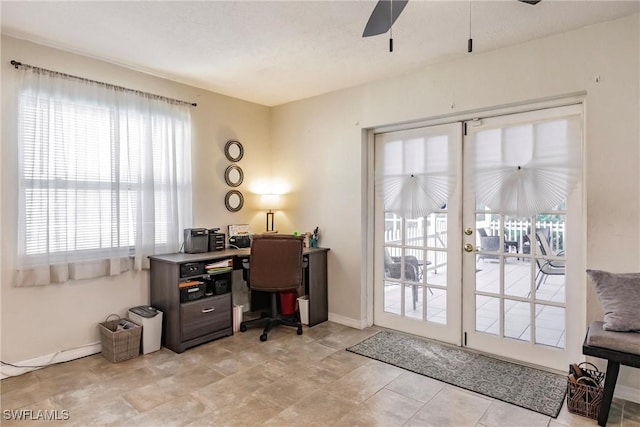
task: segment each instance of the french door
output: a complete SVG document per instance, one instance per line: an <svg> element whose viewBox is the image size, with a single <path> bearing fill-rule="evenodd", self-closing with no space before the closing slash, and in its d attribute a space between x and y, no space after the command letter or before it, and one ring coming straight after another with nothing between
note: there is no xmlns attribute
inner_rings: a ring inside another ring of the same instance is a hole
<svg viewBox="0 0 640 427"><path fill-rule="evenodd" d="M461 301L460 201L461 123L450 124L375 135L376 196L375 201L375 251L374 322L378 325L459 345L461 341ZM391 182L391 188L386 187L386 179L405 176L406 181ZM391 196L385 209L385 189L392 192ZM422 201L433 206L421 213ZM411 180L423 180L416 183Z"/></svg>
<svg viewBox="0 0 640 427"><path fill-rule="evenodd" d="M375 136L375 190L374 324L475 349L502 357L562 370L572 361L580 360L580 346L584 325L584 260L582 248L581 148L582 134L581 106L569 106L453 124L380 134ZM427 158L443 150L445 140L454 182L446 203L421 216L406 213L390 202L383 183L384 176L400 172L439 173L437 168L421 168Z"/></svg>
<svg viewBox="0 0 640 427"><path fill-rule="evenodd" d="M582 209L581 196L582 119L581 106L575 105L467 122L463 140L465 175L463 185L463 340L468 347L520 361L562 370L572 361L581 360L581 340L584 321L579 320L585 297L581 250Z"/></svg>

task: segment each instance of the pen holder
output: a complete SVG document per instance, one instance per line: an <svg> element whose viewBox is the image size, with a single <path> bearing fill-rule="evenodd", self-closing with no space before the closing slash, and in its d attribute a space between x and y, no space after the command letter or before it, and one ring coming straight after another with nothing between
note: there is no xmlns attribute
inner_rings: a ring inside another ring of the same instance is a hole
<svg viewBox="0 0 640 427"><path fill-rule="evenodd" d="M310 237L309 240L309 247L314 248L318 247L318 239L313 237Z"/></svg>

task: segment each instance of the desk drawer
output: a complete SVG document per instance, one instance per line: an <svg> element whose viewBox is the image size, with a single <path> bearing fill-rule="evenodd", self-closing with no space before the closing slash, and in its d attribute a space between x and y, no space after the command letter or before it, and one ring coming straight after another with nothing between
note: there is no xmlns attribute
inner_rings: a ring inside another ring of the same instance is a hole
<svg viewBox="0 0 640 427"><path fill-rule="evenodd" d="M181 340L184 341L192 339L230 327L232 322L231 311L231 292L227 294L206 298L191 302L180 304L181 324Z"/></svg>

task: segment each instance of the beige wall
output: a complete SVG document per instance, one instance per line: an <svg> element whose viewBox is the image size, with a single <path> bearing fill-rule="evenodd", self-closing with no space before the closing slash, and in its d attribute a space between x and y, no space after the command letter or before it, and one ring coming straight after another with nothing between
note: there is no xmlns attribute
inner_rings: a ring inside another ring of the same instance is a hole
<svg viewBox="0 0 640 427"><path fill-rule="evenodd" d="M323 232L320 243L331 248L329 264L329 309L332 317L355 325L367 322L364 303L367 284L360 266L364 265L363 246L367 236L365 228L367 213L361 197L366 186L363 161L367 157L361 129L463 113L586 91L586 265L590 268L606 269L617 272L640 271L640 252L639 129L640 99L639 72L639 16L635 16L487 53L468 55L462 59L429 67L407 76L348 89L276 107L272 111L272 137L274 170L283 171L295 190L290 214L296 221L295 228L307 230L318 224ZM601 314L598 301L589 287L587 306L587 321L598 318ZM621 375L629 385L638 385L638 378Z"/></svg>
<svg viewBox="0 0 640 427"><path fill-rule="evenodd" d="M1 360L8 362L17 362L100 341L96 325L111 313L125 315L128 308L149 302L148 276L146 271L126 273L120 276L41 287L15 288L10 284L16 243L16 165L15 138L9 125L16 114L12 95L19 73L8 62L13 59L30 64L153 93L197 103L198 107L192 108L193 137L193 225L197 227L225 227L229 224L250 222L257 229L264 229L263 212L254 209L254 198L248 193L252 182L270 176L269 151L268 147L270 110L266 107L215 94L99 61L8 37L2 37L1 67L2 79L2 147L0 164L2 192L0 239L2 255L1 286ZM224 195L228 189L223 178L223 171L229 163L223 155L223 147L228 139L238 139L244 144L245 156L239 163L245 174L244 184L240 188L246 195L245 207L239 213L229 213L224 206Z"/></svg>

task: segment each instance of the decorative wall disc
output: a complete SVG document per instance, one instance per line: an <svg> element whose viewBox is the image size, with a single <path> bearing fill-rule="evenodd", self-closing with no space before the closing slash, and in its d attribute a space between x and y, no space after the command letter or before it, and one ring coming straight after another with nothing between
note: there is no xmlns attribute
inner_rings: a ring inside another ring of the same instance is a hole
<svg viewBox="0 0 640 427"><path fill-rule="evenodd" d="M225 145L224 149L225 155L228 160L232 162L237 162L242 159L244 152L243 146L239 141L235 140L229 140Z"/></svg>
<svg viewBox="0 0 640 427"><path fill-rule="evenodd" d="M225 205L227 209L232 212L236 212L240 210L243 206L244 202L244 198L241 192L237 190L230 190L225 196Z"/></svg>
<svg viewBox="0 0 640 427"><path fill-rule="evenodd" d="M231 165L226 168L224 176L225 181L229 187L237 187L241 185L243 181L244 177L243 171L239 166L235 165Z"/></svg>

